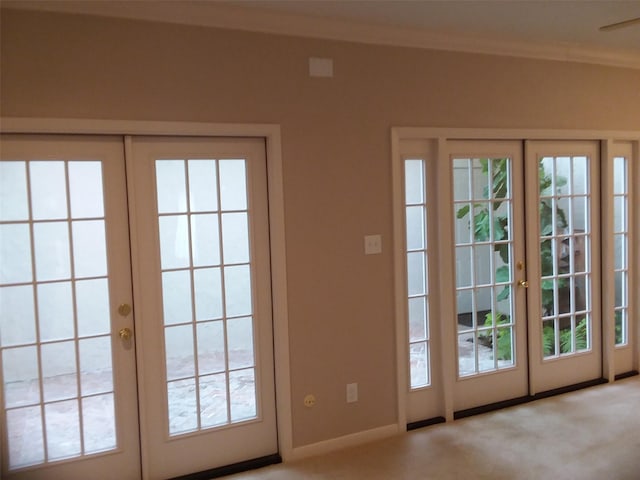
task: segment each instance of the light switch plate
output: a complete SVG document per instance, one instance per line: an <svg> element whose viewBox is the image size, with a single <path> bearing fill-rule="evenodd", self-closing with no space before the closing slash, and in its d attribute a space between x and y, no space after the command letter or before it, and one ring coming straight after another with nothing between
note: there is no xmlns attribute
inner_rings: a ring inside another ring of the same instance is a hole
<svg viewBox="0 0 640 480"><path fill-rule="evenodd" d="M351 383L346 385L346 399L347 403L354 403L358 401L358 384L356 383Z"/></svg>
<svg viewBox="0 0 640 480"><path fill-rule="evenodd" d="M382 251L382 240L381 235L368 235L364 237L364 244L365 254L369 255L370 254L380 254Z"/></svg>

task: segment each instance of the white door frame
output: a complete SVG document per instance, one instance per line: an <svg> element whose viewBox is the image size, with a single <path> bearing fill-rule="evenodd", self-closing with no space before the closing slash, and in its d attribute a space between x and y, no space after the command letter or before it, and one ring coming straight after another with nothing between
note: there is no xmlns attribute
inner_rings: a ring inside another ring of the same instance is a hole
<svg viewBox="0 0 640 480"><path fill-rule="evenodd" d="M407 428L407 401L409 393L407 360L408 356L405 307L405 293L403 264L404 246L403 217L404 213L403 190L400 165L403 158L401 144L409 141L426 142L433 146L432 151L423 152L437 162L439 169L449 164L447 142L453 140L593 140L601 142L601 162L609 159L611 146L615 142L629 142L633 148L631 162L637 166L640 162L640 131L577 130L547 129L488 129L409 127L391 127L392 188L393 196L396 326L397 378L398 397L397 410L399 431ZM453 355L447 353L443 347L441 358L432 358L432 368L438 368L442 380L441 395L444 406L442 414L448 422L453 420L453 386L455 381ZM603 378L610 382L615 381L615 348L607 343L603 345ZM640 370L640 316L635 305L634 328L636 343L633 353L633 369ZM439 340L445 345L451 345L455 338L454 326L444 321L440 328ZM640 284L640 252L630 259L636 289ZM441 286L453 288L454 284L451 268L440 268ZM438 245L452 245L452 233L441 227L438 231ZM445 267L453 266L451 252L445 248L435 254ZM635 208L631 228L634 239L640 232L640 208ZM445 182L438 181L438 199L450 198L450 186ZM452 315L450 306L445 303L440 305L440 318ZM640 168L633 168L631 182L640 185ZM631 191L631 202L636 205L640 204L640 192ZM438 205L439 212L447 211L448 206ZM610 334L604 337L606 342L612 341Z"/></svg>
<svg viewBox="0 0 640 480"><path fill-rule="evenodd" d="M289 355L288 317L285 234L283 178L281 135L280 126L275 124L236 124L114 120L4 117L0 121L0 129L2 133L119 135L124 137L142 135L200 136L219 137L263 137L266 142L271 267L276 403L279 453L285 461L292 457L292 412ZM136 238L132 238L132 249L136 244ZM135 267L133 281L138 280ZM128 181L128 190L132 186ZM128 156L127 163L132 160Z"/></svg>

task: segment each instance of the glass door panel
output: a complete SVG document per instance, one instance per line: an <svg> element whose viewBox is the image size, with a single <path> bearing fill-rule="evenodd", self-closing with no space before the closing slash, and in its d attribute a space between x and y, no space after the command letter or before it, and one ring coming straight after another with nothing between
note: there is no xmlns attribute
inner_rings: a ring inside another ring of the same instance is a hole
<svg viewBox="0 0 640 480"><path fill-rule="evenodd" d="M141 275L154 281L138 293L143 310L144 337L138 341L144 346L142 365L144 384L142 426L147 435L143 436L144 470L150 479L183 475L258 457L277 453L271 312L265 145L261 139L227 140L136 137L131 143L135 160L133 181L136 188L136 207L137 257Z"/></svg>
<svg viewBox="0 0 640 480"><path fill-rule="evenodd" d="M509 367L514 364L513 347L514 307L511 292L511 280L513 276L513 252L511 178L512 158L453 158L454 203L456 250L456 289L458 324L458 372L461 377Z"/></svg>
<svg viewBox="0 0 640 480"><path fill-rule="evenodd" d="M169 421L169 435L173 436L257 418L255 379L254 328L252 313L246 171L246 161L242 159L223 159L190 158L185 160L157 160L155 164L163 293L164 330ZM210 341L218 346L211 349Z"/></svg>
<svg viewBox="0 0 640 480"><path fill-rule="evenodd" d="M83 459L82 465L97 468L107 465L126 476L138 474L136 430L134 376L117 370L123 366L133 369L133 356L124 351L120 342L113 343L112 329L113 303L130 300L128 250L107 253L107 239L127 239L125 198L111 199L110 194L124 194L123 158L117 140L85 140L62 144L51 137L3 137L0 171L0 311L0 358L3 393L3 471L9 478L21 478L34 474L54 477L79 467L72 461ZM123 404L133 393L134 409ZM114 187L107 193L103 187L107 182ZM119 416L131 424L116 421Z"/></svg>
<svg viewBox="0 0 640 480"><path fill-rule="evenodd" d="M528 240L538 248L529 250L530 282L529 314L531 347L530 354L533 393L595 379L601 376L600 318L598 314L600 307L599 296L593 294L599 286L599 263L592 260L594 251L599 251L598 229L592 226L599 225L597 211L592 205L600 205L597 186L598 146L596 142L527 142L528 178L535 178L536 191L527 198ZM538 232L538 238L533 240L533 232Z"/></svg>
<svg viewBox="0 0 640 480"><path fill-rule="evenodd" d="M525 278L522 235L522 198L515 194L522 190L515 188L522 170L522 157L518 142L449 142L453 206L452 214L455 244L456 326L457 375L455 409L460 410L525 395L527 391L524 296L516 281ZM480 383L494 388L482 388L483 395L469 395L465 393L479 388Z"/></svg>

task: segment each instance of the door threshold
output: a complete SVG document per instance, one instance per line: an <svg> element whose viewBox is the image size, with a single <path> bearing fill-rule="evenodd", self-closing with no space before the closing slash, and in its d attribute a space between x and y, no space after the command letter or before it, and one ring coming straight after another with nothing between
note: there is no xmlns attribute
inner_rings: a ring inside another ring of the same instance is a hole
<svg viewBox="0 0 640 480"><path fill-rule="evenodd" d="M429 426L441 423L445 423L446 421L445 417L439 416L423 420L407 423L407 431L409 431Z"/></svg>
<svg viewBox="0 0 640 480"><path fill-rule="evenodd" d="M275 464L282 463L282 457L278 454L274 454L265 456L207 470L173 478L170 480L207 480L243 472L260 468Z"/></svg>
<svg viewBox="0 0 640 480"><path fill-rule="evenodd" d="M602 378L592 380L554 389L538 393L534 395L529 395L512 399L454 412L454 420L460 419L471 416L485 413L526 403L537 400L567 393L607 383L607 379ZM638 374L638 372L629 372L624 378Z"/></svg>

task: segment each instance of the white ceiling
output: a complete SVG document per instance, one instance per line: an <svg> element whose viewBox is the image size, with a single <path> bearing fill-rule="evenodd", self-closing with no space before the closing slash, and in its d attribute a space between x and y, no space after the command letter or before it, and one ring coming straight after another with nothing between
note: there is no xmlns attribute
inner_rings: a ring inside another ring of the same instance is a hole
<svg viewBox="0 0 640 480"><path fill-rule="evenodd" d="M640 17L640 0L0 0L2 7L53 10L203 25L372 43L407 45L420 47L589 62L640 68L640 24L605 32L598 31L600 26Z"/></svg>

